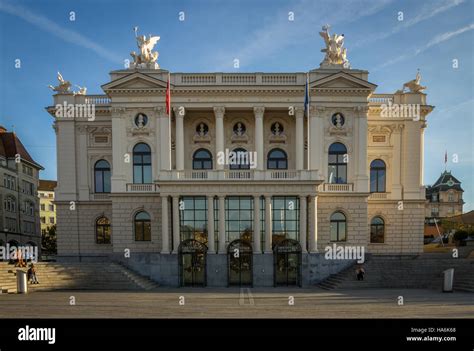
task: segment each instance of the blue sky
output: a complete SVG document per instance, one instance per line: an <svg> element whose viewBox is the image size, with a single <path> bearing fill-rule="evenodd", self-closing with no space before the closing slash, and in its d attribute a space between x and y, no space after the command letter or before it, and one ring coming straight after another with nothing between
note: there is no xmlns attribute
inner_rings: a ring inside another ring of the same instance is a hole
<svg viewBox="0 0 474 351"><path fill-rule="evenodd" d="M130 51L136 49L132 28L138 24L141 33L160 35L161 39L157 47L160 53L159 61L162 68L177 72L229 71L303 72L318 67L323 57L320 51L323 44L318 32L323 24L331 23L331 31L345 34L345 44L352 67L370 70L369 80L378 85L377 93L392 93L415 76L417 68L421 68L422 84L427 86L428 102L436 107L430 116L425 136L425 184L433 184L444 168L444 152L448 150L448 169L464 183L465 210L474 209L473 109L474 35L474 0L434 0L430 1L390 0L310 0L216 0L188 1L140 0L128 1L0 0L0 124L15 130L36 161L45 167L42 178L56 179L55 138L51 118L43 108L52 103L51 92L46 86L56 82L56 72L60 71L67 80L88 88L88 93L102 93L100 86L108 81L108 71L121 68ZM240 59L240 69L233 69L233 58ZM185 21L179 21L179 11L184 11ZM287 20L289 11L294 12L294 21ZM15 59L21 59L21 68L15 68ZM458 59L459 67L453 69L453 59ZM70 11L75 12L75 21L70 21ZM458 154L458 163L452 162L453 154ZM403 21L398 20L398 12L403 11Z"/></svg>

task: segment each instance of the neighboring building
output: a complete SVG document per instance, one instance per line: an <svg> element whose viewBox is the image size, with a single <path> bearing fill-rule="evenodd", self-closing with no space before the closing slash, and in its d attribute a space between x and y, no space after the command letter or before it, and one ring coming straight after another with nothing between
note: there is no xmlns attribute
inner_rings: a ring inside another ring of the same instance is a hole
<svg viewBox="0 0 474 351"><path fill-rule="evenodd" d="M41 233L46 234L50 228L56 224L56 212L54 202L54 190L57 186L57 182L52 180L43 180L39 180L38 194L40 201L40 213Z"/></svg>
<svg viewBox="0 0 474 351"><path fill-rule="evenodd" d="M0 246L6 245L7 241L11 245L35 245L41 247L40 243L41 239L40 232L39 205L39 200L37 196L37 192L39 177L39 171L44 168L34 161L14 132L8 132L5 128L0 126L0 204Z"/></svg>
<svg viewBox="0 0 474 351"><path fill-rule="evenodd" d="M463 213L463 193L464 191L461 186L461 182L450 173L452 172L444 171L435 183L431 186L426 186L426 202L425 225L425 236L432 236L434 232L436 235L438 231L432 228L435 227L435 218L439 227L441 218L459 215Z"/></svg>
<svg viewBox="0 0 474 351"><path fill-rule="evenodd" d="M166 107L168 71L149 67L111 71L110 81L102 86L105 95L70 94L67 86L60 86L48 111L54 116L57 139L58 185L56 189L58 256L63 259L102 260L119 260L164 285L196 285L225 286L235 284L261 286L284 284L310 285L343 268L348 262L325 259L325 248L330 245L363 246L371 254L402 255L420 254L423 249L423 228L425 213L425 189L423 185L423 139L427 115L433 110L417 82L412 92L397 91L393 94L375 94L376 85L368 81L368 72L324 61L320 68L309 71L309 129L304 107L307 73L170 73L172 116L168 117ZM224 165L221 156L226 151L256 152L256 167L252 169L248 162ZM389 106L403 108L409 104L419 107L419 118L383 115ZM74 118L56 116L56 110L67 105L76 107ZM94 106L95 119L80 114L82 108Z"/></svg>

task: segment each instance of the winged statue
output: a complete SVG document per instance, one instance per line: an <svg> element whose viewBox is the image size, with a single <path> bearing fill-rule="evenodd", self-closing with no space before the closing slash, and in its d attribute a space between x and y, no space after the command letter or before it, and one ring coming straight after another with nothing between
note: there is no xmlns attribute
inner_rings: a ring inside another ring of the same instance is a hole
<svg viewBox="0 0 474 351"><path fill-rule="evenodd" d="M59 83L57 86L49 85L48 87L52 90L59 93L70 93L71 83L68 81L64 80L64 79L60 73L61 72L57 72L57 79Z"/></svg>
<svg viewBox="0 0 474 351"><path fill-rule="evenodd" d="M138 27L134 27L135 35L137 43L137 46L139 50L139 55L134 51L130 53L134 61L133 63L135 68L141 67L148 68L160 68L156 62L158 58L159 54L157 51L152 51L155 46L160 39L160 36L153 36L149 33L148 37L144 35L138 36Z"/></svg>
<svg viewBox="0 0 474 351"><path fill-rule="evenodd" d="M322 27L322 31L318 33L324 40L326 48L320 50L325 53L325 57L321 65L343 65L343 67L348 68L349 66L349 62L347 58L347 49L343 48L344 42L344 34L340 35L336 34L330 35L329 32L330 25L326 25Z"/></svg>

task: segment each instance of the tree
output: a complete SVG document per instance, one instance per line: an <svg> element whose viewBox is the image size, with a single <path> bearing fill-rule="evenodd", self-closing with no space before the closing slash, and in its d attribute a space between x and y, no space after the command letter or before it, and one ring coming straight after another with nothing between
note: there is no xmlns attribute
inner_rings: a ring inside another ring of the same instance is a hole
<svg viewBox="0 0 474 351"><path fill-rule="evenodd" d="M57 244L56 229L56 225L47 228L47 232L42 234L42 250L44 254L56 254L57 252Z"/></svg>

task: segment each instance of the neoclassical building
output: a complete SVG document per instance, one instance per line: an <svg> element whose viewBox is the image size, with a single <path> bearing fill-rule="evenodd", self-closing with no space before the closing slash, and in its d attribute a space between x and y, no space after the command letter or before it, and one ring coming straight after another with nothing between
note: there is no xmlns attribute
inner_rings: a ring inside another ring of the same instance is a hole
<svg viewBox="0 0 474 351"><path fill-rule="evenodd" d="M56 191L58 254L61 259L117 260L167 286L200 285L214 286L245 285L261 286L290 285L308 286L345 267L350 261L325 259L325 248L329 246L364 247L366 253L377 255L414 255L422 252L425 209L425 189L423 185L423 137L427 116L433 107L428 105L418 77L393 94L375 94L376 85L368 81L368 71L350 68L344 55L329 48L320 67L306 73L171 73L157 66L156 58L138 57L129 68L111 71L110 82L102 85L103 95L72 94L66 80L55 87L54 104L47 108L53 117L57 140L58 184ZM419 116L400 113L387 114L387 107L418 106ZM57 117L58 106L79 106L67 117ZM95 114L91 119L79 112L87 106L93 106ZM167 114L168 78L172 110Z"/></svg>

